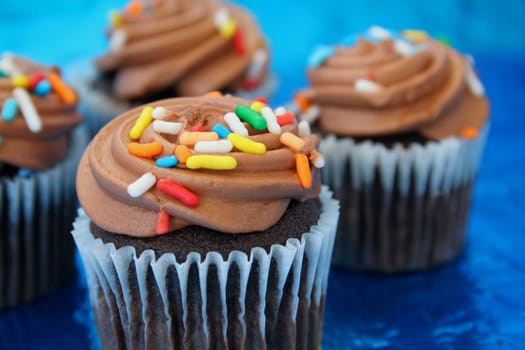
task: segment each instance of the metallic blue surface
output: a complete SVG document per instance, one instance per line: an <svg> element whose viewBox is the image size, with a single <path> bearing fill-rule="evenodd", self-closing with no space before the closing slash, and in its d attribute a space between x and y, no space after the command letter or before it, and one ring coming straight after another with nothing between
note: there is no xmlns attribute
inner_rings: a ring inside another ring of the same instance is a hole
<svg viewBox="0 0 525 350"><path fill-rule="evenodd" d="M304 71L309 51L317 45L334 42L352 31L361 31L371 24L379 23L391 28L424 27L435 33L444 33L464 50L475 54L477 68L486 87L492 106L491 129L475 191L466 250L457 262L428 272L391 276L355 273L339 270L331 270L324 327L323 349L525 349L525 140L523 136L525 128L525 42L522 38L525 2L506 0L497 2L445 0L439 3L415 5L407 0L398 2L377 1L370 5L364 0L352 2L339 1L321 2L313 1L294 3L242 1L257 13L274 49L274 70L281 76L281 87L272 104L276 105L289 100L294 90L306 84ZM49 2L3 0L0 9L0 49L23 53L45 62L65 65L75 59L93 55L106 47L100 29L105 25L107 8L119 7L122 1L59 1ZM94 349L96 342L85 285L80 274L63 288L30 304L0 312L0 349ZM28 12L32 3L39 14Z"/></svg>

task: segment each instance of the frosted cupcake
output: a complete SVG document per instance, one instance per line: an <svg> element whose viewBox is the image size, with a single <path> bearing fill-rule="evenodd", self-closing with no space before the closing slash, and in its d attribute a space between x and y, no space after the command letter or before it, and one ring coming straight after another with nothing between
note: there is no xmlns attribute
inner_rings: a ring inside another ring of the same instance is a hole
<svg viewBox="0 0 525 350"><path fill-rule="evenodd" d="M76 95L62 80L56 67L46 67L26 59L4 53L0 58L0 138L0 252L0 309L30 301L61 285L74 271L74 246L69 233L76 214L76 199L74 179L79 158L87 138L81 130L73 131L82 119L75 113Z"/></svg>
<svg viewBox="0 0 525 350"><path fill-rule="evenodd" d="M243 349L248 348L319 349L328 273L338 216L338 204L320 184L320 170L314 166L321 156L316 149L318 138L291 118L276 117L274 111L260 100L252 103L242 99L218 96L166 99L125 113L109 123L95 137L80 162L77 189L82 207L73 234L84 263L99 337L103 348L133 348L182 349L187 347Z"/></svg>
<svg viewBox="0 0 525 350"><path fill-rule="evenodd" d="M148 2L132 1L121 11L115 11L110 14L111 26L108 31L109 43L108 52L95 60L95 67L83 61L69 70L69 78L82 96L81 110L86 117L90 130L94 133L112 118L136 105L164 98L179 96L199 96L210 91L240 94L251 99L257 96L268 96L275 86L275 79L267 77L269 54L267 45L254 18L245 10L231 4L200 0L162 0Z"/></svg>
<svg viewBox="0 0 525 350"><path fill-rule="evenodd" d="M482 85L472 67L472 60L449 47L428 37L425 32L410 30L398 34L379 27L372 27L366 35L351 38L340 45L318 48L310 58L308 73L311 87L299 94L297 100L304 110L303 117L311 121L318 117L316 125L324 136L321 147L327 162L323 176L342 203L342 212L333 263L338 266L368 270L399 271L424 269L450 261L458 255L464 245L472 188L487 134L489 106Z"/></svg>

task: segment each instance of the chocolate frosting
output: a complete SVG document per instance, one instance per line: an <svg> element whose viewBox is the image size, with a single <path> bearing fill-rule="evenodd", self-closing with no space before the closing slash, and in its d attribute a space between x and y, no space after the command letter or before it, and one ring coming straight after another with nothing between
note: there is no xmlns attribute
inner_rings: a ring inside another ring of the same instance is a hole
<svg viewBox="0 0 525 350"><path fill-rule="evenodd" d="M159 168L153 159L139 158L128 153L127 146L132 140L129 133L142 109L138 107L120 116L105 126L96 136L81 159L77 179L77 188L80 201L90 218L99 226L107 231L139 237L156 236L156 220L158 211L162 210L170 215L170 229L174 230L190 225L196 225L227 233L245 233L264 230L276 223L284 213L291 199L304 200L316 197L320 190L320 171L312 166L312 187L303 189L298 178L294 157L298 153L312 156L319 141L316 135L303 136L306 145L297 153L279 142L279 135L263 131L256 131L246 124L251 139L265 144L267 151L263 154L244 153L235 149L227 155L235 158L238 165L234 170L191 170L179 163L176 168ZM250 105L248 101L232 97L195 97L163 100L150 105L165 107L170 113L162 120L182 122L185 130L200 124L210 131L217 123L227 127L224 118L225 113L233 111L238 104ZM153 187L136 199L127 193L127 186L146 172L151 172L158 179L170 179L186 187L200 198L197 207L191 208L170 197ZM139 142L146 143L157 141L163 145L162 156L172 155L182 131L176 136L156 133L151 124L144 130ZM294 122L282 127L282 132L298 133L298 124Z"/></svg>
<svg viewBox="0 0 525 350"><path fill-rule="evenodd" d="M0 161L19 167L35 170L42 170L48 168L61 161L67 153L70 134L73 128L83 120L75 111L75 104L63 103L56 92L52 90L45 96L38 96L29 92L31 100L40 117L42 124L42 129L37 132L30 131L19 107L16 117L11 121L6 121L0 117L0 134L2 141L0 148ZM21 57L12 56L13 62L21 73L28 76L37 73L42 73L46 75L52 71L57 72L57 67L46 67L37 63ZM0 77L0 107L7 99L14 98L11 77Z"/></svg>
<svg viewBox="0 0 525 350"><path fill-rule="evenodd" d="M109 31L110 36L119 31L125 34L126 39L123 46L107 53L95 62L100 71L114 73L112 93L119 98L126 100L142 98L161 89L172 88L180 96L197 96L213 90L229 89L233 91L240 83L251 63L256 50L261 49L267 51L266 44L253 17L242 9L232 5L200 0L190 1L165 0L152 4L155 5L137 14L122 13L122 25L112 27ZM215 22L216 12L225 7L242 33L245 50L242 54L236 53L232 41L221 36ZM267 62L260 75L266 74Z"/></svg>
<svg viewBox="0 0 525 350"><path fill-rule="evenodd" d="M360 37L352 47L336 46L334 54L317 67L313 67L308 70L308 77L312 86L303 92L305 97L320 106L320 124L325 131L343 136L366 137L401 134L408 132L416 132L429 139L438 140L454 135L459 136L465 128L481 129L487 121L489 108L487 99L483 96L474 95L468 85L468 74L474 74L467 59L449 47L429 38L409 43L407 39L389 37L381 40L368 40ZM356 88L357 79L364 79L375 83L377 87L374 91L366 91ZM400 40L403 44L413 48L420 48L405 56L395 49Z"/></svg>

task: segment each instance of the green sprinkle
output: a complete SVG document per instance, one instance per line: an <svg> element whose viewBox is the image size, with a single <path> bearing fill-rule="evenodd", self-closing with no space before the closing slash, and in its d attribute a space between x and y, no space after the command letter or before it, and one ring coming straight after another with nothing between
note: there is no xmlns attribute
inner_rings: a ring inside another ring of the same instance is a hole
<svg viewBox="0 0 525 350"><path fill-rule="evenodd" d="M0 70L0 78L4 78L8 76L7 75L4 71Z"/></svg>
<svg viewBox="0 0 525 350"><path fill-rule="evenodd" d="M266 120L260 113L255 111L249 107L241 104L236 106L235 110L235 114L243 121L247 122L250 126L259 131L265 130L267 128L267 124Z"/></svg>
<svg viewBox="0 0 525 350"><path fill-rule="evenodd" d="M436 40L442 44L442 45L450 47L452 46L450 41L447 37L443 35L440 35L436 37Z"/></svg>

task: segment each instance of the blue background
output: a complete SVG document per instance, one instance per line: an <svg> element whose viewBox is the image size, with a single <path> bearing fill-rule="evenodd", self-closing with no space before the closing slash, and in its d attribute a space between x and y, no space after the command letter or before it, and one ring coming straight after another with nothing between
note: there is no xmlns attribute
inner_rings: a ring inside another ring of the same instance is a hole
<svg viewBox="0 0 525 350"><path fill-rule="evenodd" d="M514 349L525 348L525 185L525 141L524 137L525 49L524 31L525 1L513 0L485 1L458 1L448 0L429 2L376 0L372 1L251 1L237 1L256 13L273 49L273 69L281 79L280 89L271 103L275 106L290 99L294 91L306 84L305 65L307 55L316 44L331 44L348 33L361 32L374 23L393 28L423 28L435 35L445 35L459 50L475 55L477 69L486 87L492 109L491 131L477 182L468 234L469 238L465 252L456 262L429 272L388 276L331 270L324 327L323 349ZM2 0L0 8L0 49L27 55L45 63L65 66L75 60L93 56L104 51L106 46L103 30L107 23L107 10L121 7L124 1L70 1ZM86 289L80 274L61 289L35 302L0 313L0 349L92 349L96 344Z"/></svg>

